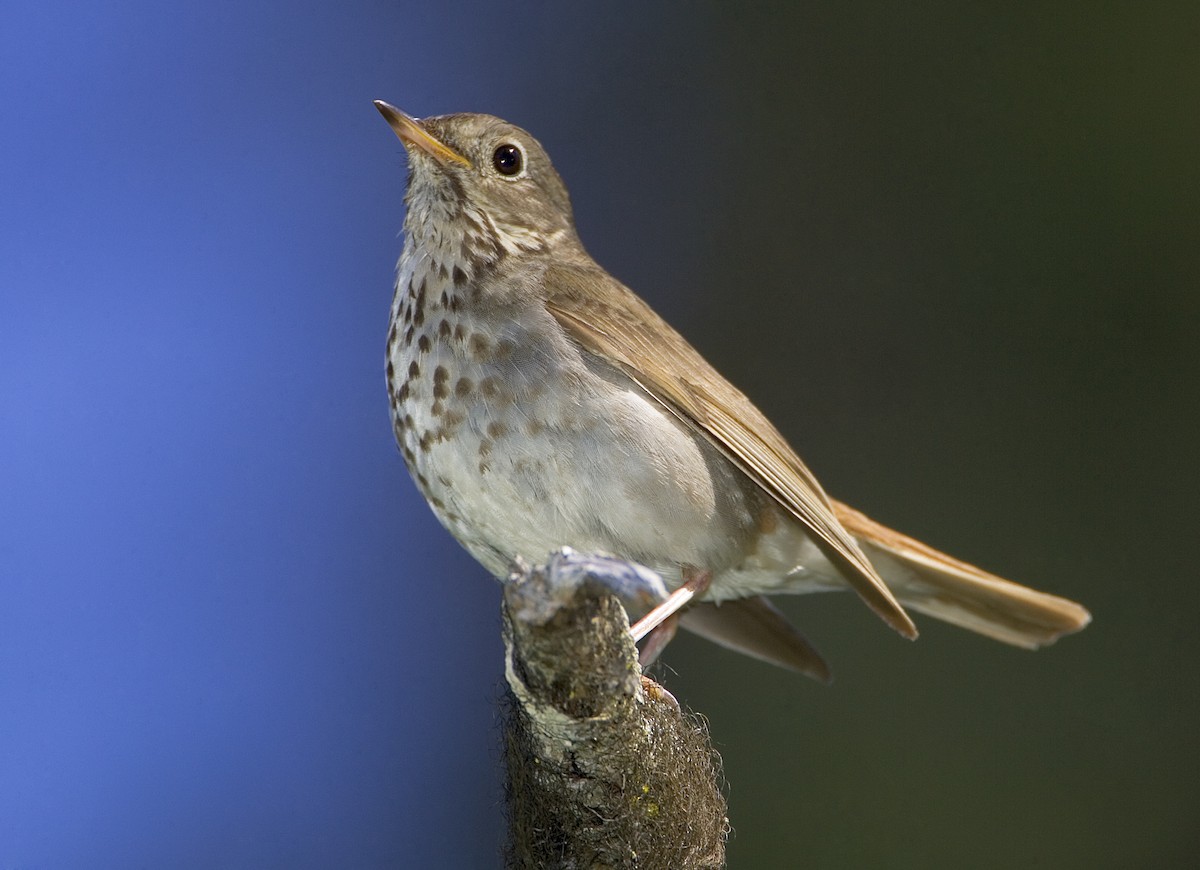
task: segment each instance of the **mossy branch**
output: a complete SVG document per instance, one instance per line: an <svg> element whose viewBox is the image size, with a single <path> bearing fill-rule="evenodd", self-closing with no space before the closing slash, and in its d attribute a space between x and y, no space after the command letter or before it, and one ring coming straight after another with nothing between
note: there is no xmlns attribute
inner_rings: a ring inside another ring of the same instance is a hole
<svg viewBox="0 0 1200 870"><path fill-rule="evenodd" d="M583 557L568 552L553 555L549 565L518 574L506 585L503 610L509 697L505 718L510 834L508 866L524 868L723 868L724 845L729 826L719 782L719 764L702 723L682 711L671 694L641 673L626 614L613 589L627 595L631 566L608 559Z"/></svg>

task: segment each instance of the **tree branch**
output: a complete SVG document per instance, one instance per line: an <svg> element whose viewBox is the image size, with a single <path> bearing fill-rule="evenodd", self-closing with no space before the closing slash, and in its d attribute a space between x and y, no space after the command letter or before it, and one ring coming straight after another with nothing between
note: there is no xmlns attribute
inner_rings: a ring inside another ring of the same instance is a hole
<svg viewBox="0 0 1200 870"><path fill-rule="evenodd" d="M549 565L515 575L504 590L504 625L509 702L505 717L510 826L509 867L723 868L724 842L729 829L725 803L718 784L719 764L702 723L683 713L673 696L641 673L626 614L614 591L626 599L649 595L647 583L662 581L639 567L609 559L581 556L566 551L552 555Z"/></svg>

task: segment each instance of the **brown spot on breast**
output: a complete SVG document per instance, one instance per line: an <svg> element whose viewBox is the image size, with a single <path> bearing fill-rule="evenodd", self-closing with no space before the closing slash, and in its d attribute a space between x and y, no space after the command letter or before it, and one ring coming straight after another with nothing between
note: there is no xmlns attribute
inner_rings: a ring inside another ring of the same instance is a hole
<svg viewBox="0 0 1200 870"><path fill-rule="evenodd" d="M386 365L386 374L387 380L390 384L394 379L394 368L392 360L389 358Z"/></svg>
<svg viewBox="0 0 1200 870"><path fill-rule="evenodd" d="M491 441L486 439L481 439L478 450L479 459L478 470L481 475L485 474L489 471L491 466L489 460L493 445Z"/></svg>
<svg viewBox="0 0 1200 870"><path fill-rule="evenodd" d="M465 327L460 323L455 325L453 332L453 336L456 341L462 341L465 337Z"/></svg>
<svg viewBox="0 0 1200 870"><path fill-rule="evenodd" d="M468 343L471 354L477 359L481 359L487 356L491 343L487 336L477 332L471 335Z"/></svg>
<svg viewBox="0 0 1200 870"><path fill-rule="evenodd" d="M433 433L430 431L425 431L420 437L418 444L419 449L423 452L427 452L433 442Z"/></svg>
<svg viewBox="0 0 1200 870"><path fill-rule="evenodd" d="M471 379L466 377L460 377L456 383L454 390L455 396L461 399L469 395L474 385Z"/></svg>
<svg viewBox="0 0 1200 870"><path fill-rule="evenodd" d="M495 377L489 376L480 381L479 388L484 397L490 399L494 399L500 394L500 386L498 381Z"/></svg>
<svg viewBox="0 0 1200 870"><path fill-rule="evenodd" d="M448 307L449 303L449 299L447 291L443 289L439 302L439 306L444 309Z"/></svg>
<svg viewBox="0 0 1200 870"><path fill-rule="evenodd" d="M506 359L511 356L516 348L516 343L510 339L503 339L496 343L494 354L495 358L499 360Z"/></svg>
<svg viewBox="0 0 1200 870"><path fill-rule="evenodd" d="M440 400L435 401L431 408L431 415L435 417L440 417L444 412L445 408L442 401Z"/></svg>
<svg viewBox="0 0 1200 870"><path fill-rule="evenodd" d="M410 384L406 381L399 389L396 393L397 400L400 402L405 402L408 398L410 394Z"/></svg>
<svg viewBox="0 0 1200 870"><path fill-rule="evenodd" d="M428 334L422 333L418 339L418 350L421 352L428 353L431 349L431 342Z"/></svg>
<svg viewBox="0 0 1200 870"><path fill-rule="evenodd" d="M446 319L442 319L439 323L438 328L438 333L439 337L444 339L450 337L452 331L450 323Z"/></svg>
<svg viewBox="0 0 1200 870"><path fill-rule="evenodd" d="M410 363L408 371L408 378L411 380L419 376L420 372L419 364L415 360Z"/></svg>
<svg viewBox="0 0 1200 870"><path fill-rule="evenodd" d="M526 421L525 428L526 433L532 437L538 437L545 429L545 424L539 419L535 418L531 418Z"/></svg>
<svg viewBox="0 0 1200 870"><path fill-rule="evenodd" d="M452 279L456 287L460 287L465 286L468 280L467 276L463 270L457 265L453 268L453 274Z"/></svg>
<svg viewBox="0 0 1200 870"><path fill-rule="evenodd" d="M433 374L434 390L434 398L445 398L449 392L447 384L449 373L447 369L442 365L438 365L435 369Z"/></svg>
<svg viewBox="0 0 1200 870"><path fill-rule="evenodd" d="M446 431L447 436L451 435L454 431L465 419L465 415L460 411L452 409L446 411L443 417L443 427Z"/></svg>
<svg viewBox="0 0 1200 870"><path fill-rule="evenodd" d="M486 430L489 437L495 440L499 439L508 433L508 426L501 421L492 421L487 424Z"/></svg>
<svg viewBox="0 0 1200 870"><path fill-rule="evenodd" d="M389 330L386 343L389 348L395 344L398 332L398 327L396 319L393 318L389 326Z"/></svg>
<svg viewBox="0 0 1200 870"><path fill-rule="evenodd" d="M419 286L414 292L410 284L409 298L406 302L404 317L406 324L410 323L420 326L423 322L425 316L424 312L426 297L426 284L424 276Z"/></svg>
<svg viewBox="0 0 1200 870"><path fill-rule="evenodd" d="M452 312L459 312L461 304L460 298L457 294L450 297L449 306L449 310Z"/></svg>

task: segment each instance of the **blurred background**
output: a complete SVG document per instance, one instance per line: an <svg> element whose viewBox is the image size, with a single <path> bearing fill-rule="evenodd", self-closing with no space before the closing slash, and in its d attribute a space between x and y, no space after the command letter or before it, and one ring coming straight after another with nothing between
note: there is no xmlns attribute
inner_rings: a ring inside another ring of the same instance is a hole
<svg viewBox="0 0 1200 870"><path fill-rule="evenodd" d="M572 190L581 235L599 261L649 300L776 421L832 493L883 521L998 573L1084 602L1096 616L1087 632L1032 655L924 621L918 644L901 642L849 594L783 602L836 669L831 689L683 637L669 649L658 677L710 723L730 787L730 867L1194 867L1198 834L1196 551L1197 342L1200 338L1200 10L1189 2L1114 9L1091 4L809 3L751 10L747 4L17 3L0 12L0 860L5 868L497 867L503 827L497 704L502 677L497 588L439 527L404 472L387 419L382 357L406 170L401 146L370 104L381 97L417 115L468 110L500 114L538 135Z"/></svg>

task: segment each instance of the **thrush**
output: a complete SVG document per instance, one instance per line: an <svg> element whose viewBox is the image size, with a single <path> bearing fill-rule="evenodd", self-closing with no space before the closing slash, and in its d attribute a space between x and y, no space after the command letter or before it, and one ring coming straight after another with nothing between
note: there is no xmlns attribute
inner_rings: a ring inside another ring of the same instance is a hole
<svg viewBox="0 0 1200 870"><path fill-rule="evenodd" d="M642 300L592 260L577 234L567 189L540 143L520 128L487 114L454 114L417 120L379 100L376 106L405 146L409 163L404 230L387 341L386 368L394 433L408 470L439 520L488 571L503 579L517 558L539 560L560 547L608 553L649 566L677 591L657 616L746 654L826 680L830 669L817 652L764 596L852 588L891 628L911 639L918 633L905 607L1017 646L1036 649L1087 625L1091 615L1076 603L1007 581L894 531L831 498L769 420Z"/></svg>

